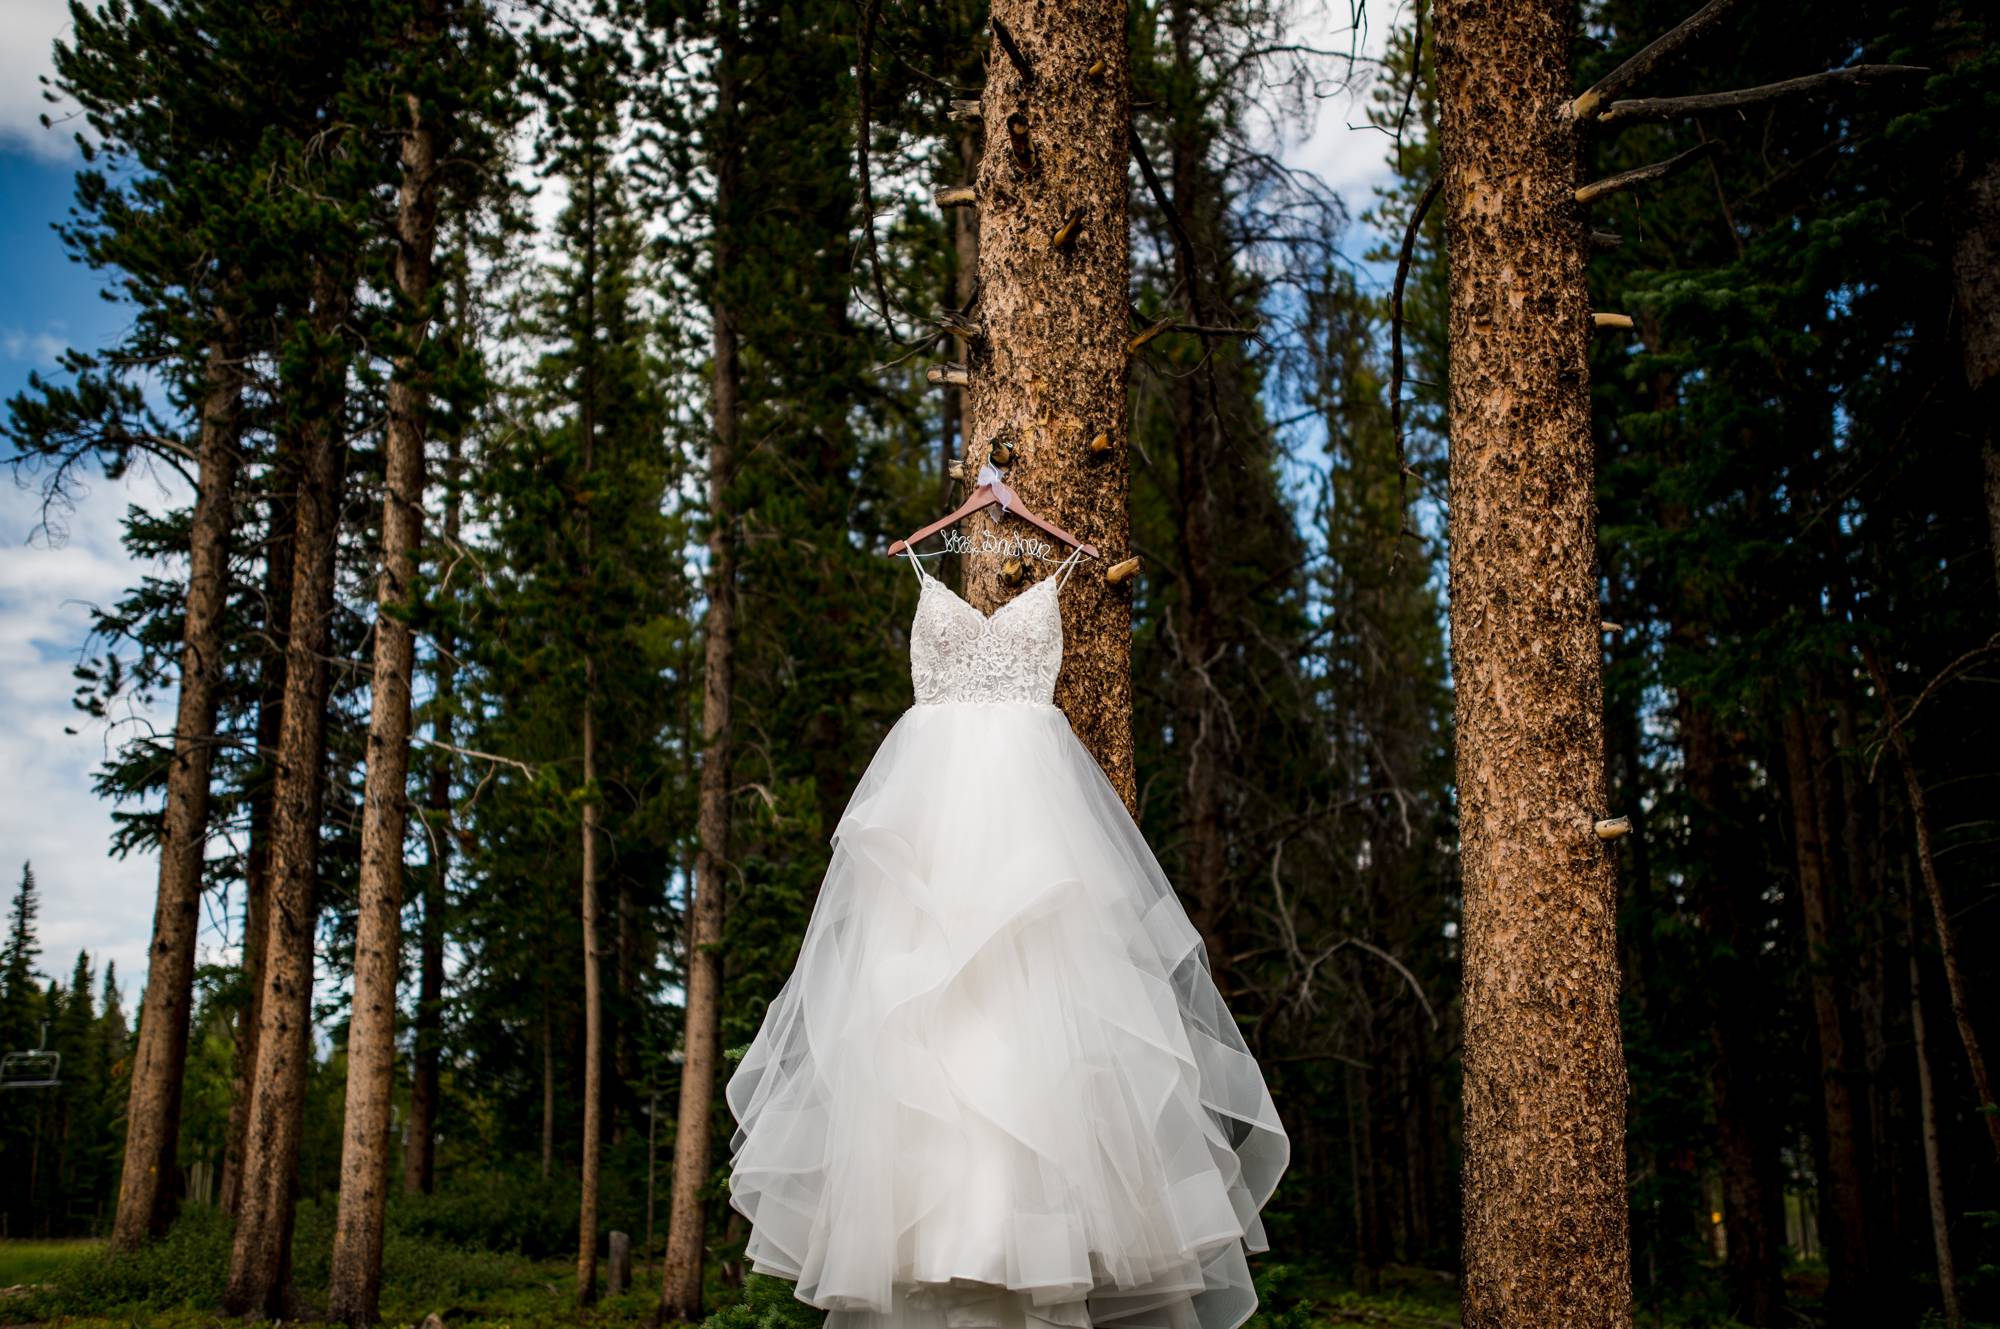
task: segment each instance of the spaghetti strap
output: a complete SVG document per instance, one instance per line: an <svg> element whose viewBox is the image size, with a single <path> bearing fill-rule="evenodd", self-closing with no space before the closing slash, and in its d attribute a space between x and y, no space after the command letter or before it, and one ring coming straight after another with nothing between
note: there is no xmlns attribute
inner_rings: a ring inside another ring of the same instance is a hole
<svg viewBox="0 0 2000 1329"><path fill-rule="evenodd" d="M1057 587L1059 591L1066 583L1083 554L1082 548L1078 546L1059 568L1057 572Z"/></svg>
<svg viewBox="0 0 2000 1329"><path fill-rule="evenodd" d="M924 582L926 574L913 548L906 546L904 552L921 586Z"/></svg>

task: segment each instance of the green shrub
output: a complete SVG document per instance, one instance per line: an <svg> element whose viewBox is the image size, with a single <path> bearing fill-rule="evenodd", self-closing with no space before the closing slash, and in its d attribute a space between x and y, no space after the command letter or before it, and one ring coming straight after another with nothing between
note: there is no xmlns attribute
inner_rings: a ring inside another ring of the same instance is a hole
<svg viewBox="0 0 2000 1329"><path fill-rule="evenodd" d="M826 1313L797 1300L792 1283L765 1275L751 1274L746 1278L741 1298L734 1304L716 1311L703 1322L703 1329L821 1329Z"/></svg>
<svg viewBox="0 0 2000 1329"><path fill-rule="evenodd" d="M215 1208L188 1209L165 1237L122 1257L99 1251L64 1264L51 1275L49 1288L28 1294L8 1307L8 1318L34 1321L53 1317L122 1310L217 1306L225 1286L232 1228L227 1216Z"/></svg>
<svg viewBox="0 0 2000 1329"><path fill-rule="evenodd" d="M482 1251L514 1253L536 1259L558 1258L575 1253L578 1236L579 1192L575 1181L527 1179L499 1174L482 1174L457 1178L433 1195L395 1195L390 1202L388 1221L389 1236L414 1237Z"/></svg>

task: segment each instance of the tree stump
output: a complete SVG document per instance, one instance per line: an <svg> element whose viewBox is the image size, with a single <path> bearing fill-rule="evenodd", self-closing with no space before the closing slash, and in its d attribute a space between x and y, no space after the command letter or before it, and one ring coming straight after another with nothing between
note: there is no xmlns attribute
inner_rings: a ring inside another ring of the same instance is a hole
<svg viewBox="0 0 2000 1329"><path fill-rule="evenodd" d="M617 1231L609 1233L608 1296L616 1297L627 1291L631 1283L631 1239L628 1233Z"/></svg>

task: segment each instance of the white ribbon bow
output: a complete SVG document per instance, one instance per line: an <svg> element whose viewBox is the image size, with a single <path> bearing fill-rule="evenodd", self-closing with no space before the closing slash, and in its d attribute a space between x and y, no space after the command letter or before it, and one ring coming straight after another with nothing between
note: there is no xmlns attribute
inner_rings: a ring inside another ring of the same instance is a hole
<svg viewBox="0 0 2000 1329"><path fill-rule="evenodd" d="M1015 498L1015 494L1006 483L1002 474L991 462L987 461L981 465L976 478L976 485L992 488L1003 513L1008 513Z"/></svg>

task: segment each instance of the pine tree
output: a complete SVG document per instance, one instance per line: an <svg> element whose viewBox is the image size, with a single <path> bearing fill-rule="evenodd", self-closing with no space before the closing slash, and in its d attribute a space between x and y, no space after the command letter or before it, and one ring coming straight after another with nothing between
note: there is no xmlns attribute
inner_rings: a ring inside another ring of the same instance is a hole
<svg viewBox="0 0 2000 1329"><path fill-rule="evenodd" d="M1588 355L1591 325L1582 230L1575 213L1576 141L1557 131L1570 99L1569 9L1553 5L1487 9L1440 2L1435 8L1443 178L1451 278L1451 634L1465 891L1465 1320L1468 1326L1568 1322L1614 1325L1630 1322L1630 1277L1623 1141L1626 1085L1618 1006L1617 889L1610 849L1592 830L1607 815ZM1561 1200L1549 1204L1543 1180L1553 1172L1564 1179Z"/></svg>

